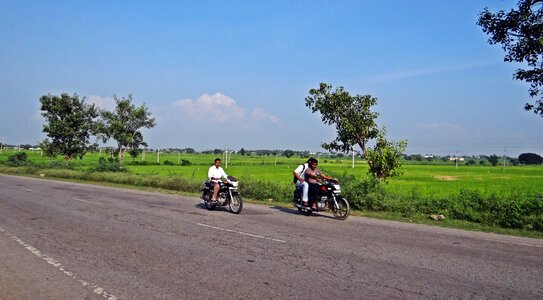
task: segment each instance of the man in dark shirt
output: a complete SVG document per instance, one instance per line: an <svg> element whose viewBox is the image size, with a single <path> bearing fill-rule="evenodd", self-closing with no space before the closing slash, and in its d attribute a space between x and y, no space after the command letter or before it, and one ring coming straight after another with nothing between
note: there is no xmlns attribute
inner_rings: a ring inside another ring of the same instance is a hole
<svg viewBox="0 0 543 300"><path fill-rule="evenodd" d="M309 162L309 168L305 172L305 176L306 180L309 184L309 199L312 204L312 209L316 209L316 200L318 193L319 183L323 181L323 179L330 180L337 180L333 178L322 173L317 167L318 161L316 160Z"/></svg>

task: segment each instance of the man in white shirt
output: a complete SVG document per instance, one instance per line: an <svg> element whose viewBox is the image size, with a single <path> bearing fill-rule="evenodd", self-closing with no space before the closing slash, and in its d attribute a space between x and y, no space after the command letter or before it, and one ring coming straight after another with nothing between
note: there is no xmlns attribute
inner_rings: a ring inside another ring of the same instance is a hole
<svg viewBox="0 0 543 300"><path fill-rule="evenodd" d="M210 167L208 171L208 177L211 182L210 181L210 186L213 187L213 191L212 202L215 203L217 198L217 196L220 186L219 187L219 182L222 178L226 179L227 175L224 171L220 166L221 162L221 159L217 158L216 158L213 166Z"/></svg>
<svg viewBox="0 0 543 300"><path fill-rule="evenodd" d="M316 159L313 158L309 158L307 162L297 167L293 173L293 174L296 179L296 185L300 188L301 188L303 192L302 197L302 201L305 206L309 205L308 204L308 192L309 186L307 182L305 180L305 172L309 167L309 163L314 160Z"/></svg>

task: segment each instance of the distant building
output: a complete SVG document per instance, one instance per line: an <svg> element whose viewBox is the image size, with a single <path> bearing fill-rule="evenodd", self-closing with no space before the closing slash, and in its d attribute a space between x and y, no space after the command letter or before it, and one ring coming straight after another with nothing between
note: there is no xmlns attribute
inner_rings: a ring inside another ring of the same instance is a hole
<svg viewBox="0 0 543 300"><path fill-rule="evenodd" d="M464 158L462 157L450 157L449 160L452 161L458 160L459 161L464 161Z"/></svg>

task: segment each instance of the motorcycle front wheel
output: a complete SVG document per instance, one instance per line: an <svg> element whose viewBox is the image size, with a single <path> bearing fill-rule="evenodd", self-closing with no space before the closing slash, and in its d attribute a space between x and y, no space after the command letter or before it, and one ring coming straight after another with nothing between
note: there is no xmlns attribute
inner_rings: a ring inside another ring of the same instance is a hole
<svg viewBox="0 0 543 300"><path fill-rule="evenodd" d="M235 194L230 197L229 204L230 211L235 214L239 214L241 211L243 207L243 200L240 194Z"/></svg>
<svg viewBox="0 0 543 300"><path fill-rule="evenodd" d="M340 220L344 220L349 216L350 212L350 207L349 203L346 199L342 197L339 197L335 200L337 200L338 207L337 209L333 203L332 202L331 207L335 218Z"/></svg>

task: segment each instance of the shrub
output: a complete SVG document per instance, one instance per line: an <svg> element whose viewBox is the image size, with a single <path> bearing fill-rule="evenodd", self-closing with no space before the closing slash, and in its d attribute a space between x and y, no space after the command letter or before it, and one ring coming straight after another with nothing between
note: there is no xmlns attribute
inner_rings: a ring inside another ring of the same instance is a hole
<svg viewBox="0 0 543 300"><path fill-rule="evenodd" d="M31 162L27 160L27 155L25 152L22 152L9 156L6 162L4 162L5 165L13 167L16 167L28 165Z"/></svg>
<svg viewBox="0 0 543 300"><path fill-rule="evenodd" d="M174 163L169 161L170 160L165 160L163 164L166 165L174 165Z"/></svg>
<svg viewBox="0 0 543 300"><path fill-rule="evenodd" d="M95 167L90 169L91 172L125 172L127 171L125 167L119 162L118 158L111 158L111 157L106 160L105 158L101 157L99 159L98 166Z"/></svg>

